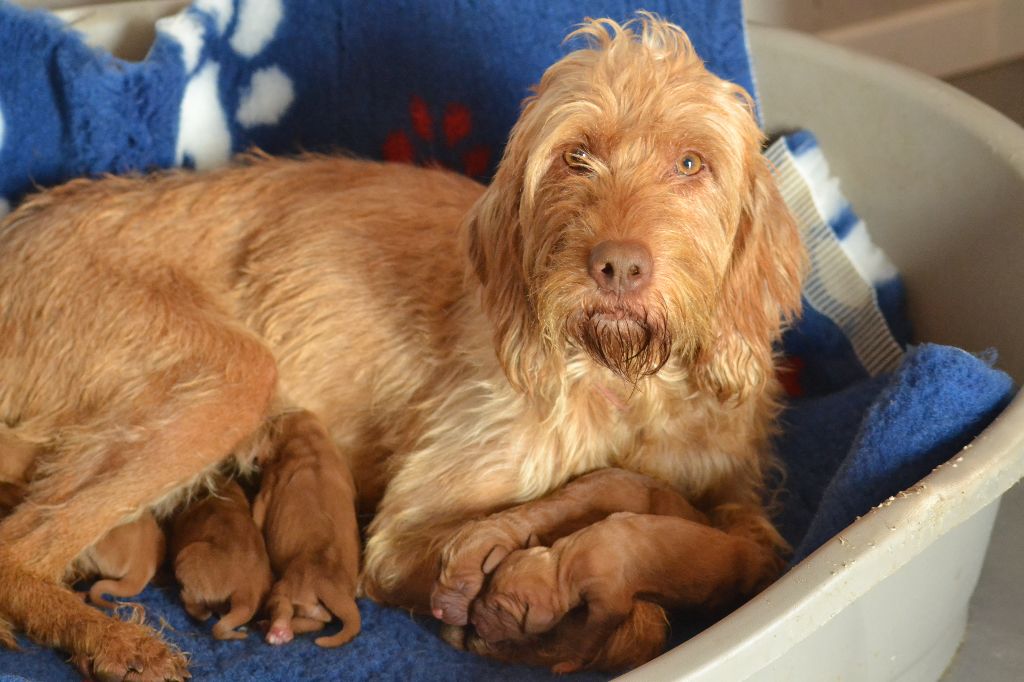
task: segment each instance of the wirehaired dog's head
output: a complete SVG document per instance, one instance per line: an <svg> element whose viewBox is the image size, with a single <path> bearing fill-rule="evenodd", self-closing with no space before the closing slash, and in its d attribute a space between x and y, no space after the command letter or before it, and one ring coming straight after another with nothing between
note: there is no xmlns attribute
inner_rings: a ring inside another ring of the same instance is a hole
<svg viewBox="0 0 1024 682"><path fill-rule="evenodd" d="M670 361L689 374L697 387L727 400L755 394L772 374L772 343L778 336L782 320L798 311L803 252L792 220L779 195L761 152L762 135L754 116L752 101L743 89L708 72L680 28L651 15L645 14L623 26L606 19L589 21L568 37L587 39L588 46L567 55L546 72L514 128L495 179L469 216L466 232L470 257L482 286L482 304L495 325L495 345L509 379L522 390L532 391L543 368L581 351L631 383L656 373Z"/></svg>

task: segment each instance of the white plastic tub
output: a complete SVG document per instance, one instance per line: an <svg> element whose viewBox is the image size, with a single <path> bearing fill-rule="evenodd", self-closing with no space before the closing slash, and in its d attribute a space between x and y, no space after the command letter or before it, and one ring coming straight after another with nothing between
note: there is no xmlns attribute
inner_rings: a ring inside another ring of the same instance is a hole
<svg viewBox="0 0 1024 682"><path fill-rule="evenodd" d="M1001 365L1019 381L1024 377L1024 323L1019 312L1024 288L1018 265L1024 258L1024 131L990 109L935 80L786 31L752 27L751 40L767 129L806 127L816 134L847 196L907 280L911 315L919 339L979 350L995 345L1001 352ZM908 492L861 518L749 604L700 635L622 678L626 680L865 680L936 680L945 668L964 634L968 600L977 582L1000 496L1024 474L1024 398L1019 398L953 462L936 470ZM150 21L185 4L174 0L156 0L67 13L95 44L130 54L139 51L123 46L133 21Z"/></svg>
<svg viewBox="0 0 1024 682"><path fill-rule="evenodd" d="M750 36L767 129L807 128L815 133L853 206L906 278L912 320L919 340L946 343L977 351L994 345L1000 352L1000 365L1019 382L1024 375L1024 275L1024 129L960 92L933 79L787 31L752 26ZM702 634L622 678L626 680L840 680L844 681L937 680L950 661L964 634L968 602L977 582L1001 495L1024 474L1024 398L1018 396L1002 415L958 456L900 496L863 516L753 601Z"/></svg>

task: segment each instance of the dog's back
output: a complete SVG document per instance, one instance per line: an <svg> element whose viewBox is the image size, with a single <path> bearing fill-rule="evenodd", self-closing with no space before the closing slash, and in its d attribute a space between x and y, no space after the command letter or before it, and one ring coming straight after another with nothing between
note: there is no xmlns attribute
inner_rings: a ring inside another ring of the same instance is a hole
<svg viewBox="0 0 1024 682"><path fill-rule="evenodd" d="M272 158L252 155L230 167L202 174L177 171L139 178L81 179L31 197L0 226L0 306L9 313L0 319L0 356L18 357L17 363L0 363L0 421L16 426L3 432L12 445L49 443L57 423L79 423L102 410L109 428L128 421L138 394L150 383L150 371L136 373L110 335L109 320L142 315L167 304L220 312L263 340L276 357L279 382L294 402L326 415L342 415L352 444L382 441L381 431L408 431L365 410L367 391L387 391L379 402L398 408L429 382L428 370L447 349L450 332L447 315L458 303L465 268L457 244L457 225L484 188L470 179L445 171L335 157ZM164 367L178 362L178 349L160 343L163 333L140 326L124 343L149 345L145 351ZM378 451L354 460L360 478L374 478ZM30 465L11 448L0 448L0 457L25 472ZM423 357L407 358L410 343L422 349ZM75 353L63 350L73 339Z"/></svg>

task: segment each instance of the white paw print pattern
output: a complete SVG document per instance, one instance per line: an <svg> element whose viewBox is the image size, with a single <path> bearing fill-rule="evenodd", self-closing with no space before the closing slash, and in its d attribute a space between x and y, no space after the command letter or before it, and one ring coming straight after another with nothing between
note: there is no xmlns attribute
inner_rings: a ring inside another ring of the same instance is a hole
<svg viewBox="0 0 1024 682"><path fill-rule="evenodd" d="M295 96L292 82L276 65L253 73L250 86L243 92L236 116L239 123L246 127L274 124L278 121L290 105Z"/></svg>
<svg viewBox="0 0 1024 682"><path fill-rule="evenodd" d="M250 58L254 57L265 48L272 38L278 25L283 17L283 8L280 0L241 0L236 28L230 40L230 45L238 54Z"/></svg>
<svg viewBox="0 0 1024 682"><path fill-rule="evenodd" d="M177 41L181 47L184 70L189 78L182 97L175 162L180 165L189 157L197 169L211 168L225 163L231 156L231 135L227 116L221 101L219 89L220 65L211 59L199 66L204 42L204 24L195 12L203 13L213 22L220 36L224 36L233 18L236 22L227 43L242 58L250 59L260 54L270 42L284 17L282 0L240 0L236 17L232 0L195 0L191 9L157 22L157 30ZM237 123L246 128L277 123L294 101L295 94L292 80L276 65L254 71L240 95L239 104L234 116Z"/></svg>

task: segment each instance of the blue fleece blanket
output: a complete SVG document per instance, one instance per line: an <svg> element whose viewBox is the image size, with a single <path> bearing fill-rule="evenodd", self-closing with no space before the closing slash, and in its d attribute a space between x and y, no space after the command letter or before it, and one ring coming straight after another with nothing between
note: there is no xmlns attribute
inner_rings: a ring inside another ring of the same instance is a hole
<svg viewBox="0 0 1024 682"><path fill-rule="evenodd" d="M546 67L571 48L559 42L585 15L629 19L634 6L614 1L527 0L515 3L318 0L283 4L280 0L197 0L188 11L159 22L156 40L145 62L127 63L85 46L77 35L47 15L0 2L0 214L37 185L48 186L76 176L183 165L206 169L255 144L273 152L343 148L371 157L422 163L434 161L484 179L490 174L521 100ZM978 358L957 349L925 344L905 352L910 337L900 279L842 195L812 134L802 132L777 141L767 151L787 203L796 215L812 258L803 319L783 340L788 364L782 377L790 394L777 447L789 470L779 523L799 560L875 504L921 478L977 434L1006 404L1015 390L1007 376L991 367L992 357ZM449 648L436 637L433 624L362 600L363 634L342 650L319 650L307 638L273 650L254 636L243 642L217 642L182 612L172 587L151 587L141 596L151 622L192 656L192 672L198 679L243 680L531 679L549 677L545 671L496 664ZM753 89L739 0L659 0L644 5L685 26L707 64L720 75ZM24 652L0 652L0 679L78 680L59 654L24 641ZM693 624L680 623L676 634L693 632Z"/></svg>

